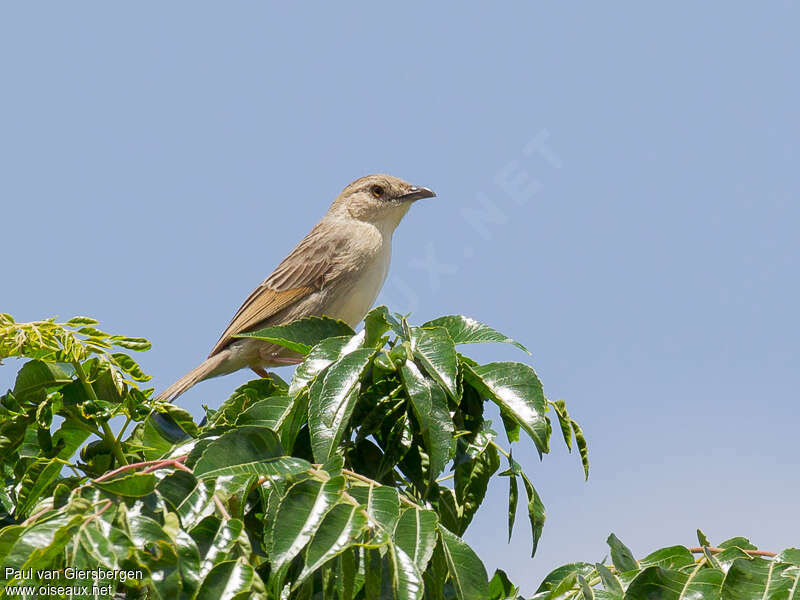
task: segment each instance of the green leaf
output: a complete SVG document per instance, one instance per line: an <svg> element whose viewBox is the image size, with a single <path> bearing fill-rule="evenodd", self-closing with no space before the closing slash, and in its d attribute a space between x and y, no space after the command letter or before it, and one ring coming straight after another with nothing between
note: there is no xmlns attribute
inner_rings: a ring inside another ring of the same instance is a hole
<svg viewBox="0 0 800 600"><path fill-rule="evenodd" d="M410 507L403 512L395 528L394 537L396 543L409 557L415 564L420 572L424 571L433 553L437 541L436 528L438 521L438 516L434 511Z"/></svg>
<svg viewBox="0 0 800 600"><path fill-rule="evenodd" d="M207 574L195 596L196 600L254 600L265 598L265 594L257 593L262 591L264 586L254 569L243 559L223 561L218 564Z"/></svg>
<svg viewBox="0 0 800 600"><path fill-rule="evenodd" d="M174 541L179 560L180 573L183 585L184 591L190 596L196 591L201 582L200 574L201 562L198 547L193 538L183 529L177 529L173 536Z"/></svg>
<svg viewBox="0 0 800 600"><path fill-rule="evenodd" d="M677 546L666 547L658 550L646 556L639 561L640 568L652 566L660 566L665 568L678 570L684 567L695 564L694 558L691 552L685 546L675 545Z"/></svg>
<svg viewBox="0 0 800 600"><path fill-rule="evenodd" d="M42 496L49 494L60 472L64 466L62 462L56 459L43 459L37 459L30 463L18 485L17 498L17 505L15 513L16 517L27 516Z"/></svg>
<svg viewBox="0 0 800 600"><path fill-rule="evenodd" d="M471 318L459 315L442 316L425 323L421 327L441 327L446 329L455 344L494 342L509 343L529 354L531 353L521 344L488 326Z"/></svg>
<svg viewBox="0 0 800 600"><path fill-rule="evenodd" d="M735 537L724 541L719 544L719 548L738 548L744 550L755 550L758 548L750 542L747 538L741 537Z"/></svg>
<svg viewBox="0 0 800 600"><path fill-rule="evenodd" d="M554 402L550 402L556 413L565 444L571 453L572 448L572 439L571 420L567 412L565 402L562 400L558 400Z"/></svg>
<svg viewBox="0 0 800 600"><path fill-rule="evenodd" d="M470 547L458 537L440 524L438 529L449 571L459 600L485 600L489 595L489 585L485 568L482 562Z"/></svg>
<svg viewBox="0 0 800 600"><path fill-rule="evenodd" d="M361 334L354 336L343 336L328 338L313 347L306 356L303 362L299 364L294 373L288 392L290 396L296 396L300 391L311 383L320 373L324 372L327 367L347 354L361 347L363 342L363 336Z"/></svg>
<svg viewBox="0 0 800 600"><path fill-rule="evenodd" d="M461 509L460 527L458 533L463 533L470 523L475 513L483 501L491 476L498 470L500 463L498 452L494 446L490 445L486 450L473 459L462 462L456 466L454 479L455 495Z"/></svg>
<svg viewBox="0 0 800 600"><path fill-rule="evenodd" d="M109 523L102 518L84 521L83 526L79 529L77 538L80 544L97 565L103 565L111 569L120 569L120 564L127 559L134 549L132 541L122 530L116 527L108 527Z"/></svg>
<svg viewBox="0 0 800 600"><path fill-rule="evenodd" d="M75 530L84 521L84 516L61 513L56 516L29 526L17 537L16 534L17 530L12 529L12 536L17 538L4 558L3 568L13 568L18 570L30 566L40 567L56 557L71 540Z"/></svg>
<svg viewBox="0 0 800 600"><path fill-rule="evenodd" d="M315 461L321 463L327 461L338 446L347 427L360 389L360 381L376 351L372 349L361 348L345 355L328 368L322 380L315 381L311 388L309 398L308 419L312 448Z"/></svg>
<svg viewBox="0 0 800 600"><path fill-rule="evenodd" d="M519 435L520 427L516 419L508 414L504 410L500 410L501 417L509 444L519 441Z"/></svg>
<svg viewBox="0 0 800 600"><path fill-rule="evenodd" d="M634 570L638 570L639 566L637 562L634 558L629 548L622 543L612 532L606 541L611 550L612 561L615 567L621 572Z"/></svg>
<svg viewBox="0 0 800 600"><path fill-rule="evenodd" d="M549 451L549 442L550 426L545 416L546 404L541 384L535 372L528 365L512 362L498 362L474 367L464 364L464 375L468 382L483 395L497 403L509 415L513 417L534 441L540 456Z"/></svg>
<svg viewBox="0 0 800 600"><path fill-rule="evenodd" d="M292 397L292 402L288 412L283 418L280 424L280 435L283 446L288 453L293 453L297 437L304 426L306 426L308 419L308 413L309 393L308 389L304 389L299 393Z"/></svg>
<svg viewBox="0 0 800 600"><path fill-rule="evenodd" d="M152 345L150 341L144 338L137 338L122 336L112 336L111 339L116 346L122 347L130 350L139 351L145 351L151 349Z"/></svg>
<svg viewBox="0 0 800 600"><path fill-rule="evenodd" d="M457 386L458 360L453 342L445 329L439 327L430 329L412 328L412 334L411 345L414 356L422 365L425 370L454 400L458 400L459 396Z"/></svg>
<svg viewBox="0 0 800 600"><path fill-rule="evenodd" d="M696 529L698 541L701 546L710 547L711 545L708 539L704 533L698 528L697 531Z"/></svg>
<svg viewBox="0 0 800 600"><path fill-rule="evenodd" d="M29 465L19 483L16 501L17 505L16 516L27 515L43 495L50 493L64 465L63 461L69 459L78 449L89 436L89 432L78 424L75 420L70 418L65 420L53 436L53 446L59 450L55 456L48 459L41 458L34 461Z"/></svg>
<svg viewBox="0 0 800 600"><path fill-rule="evenodd" d="M349 494L364 507L368 514L370 523L379 526L376 532L376 543L382 543L389 537L394 530L400 516L399 507L399 495L395 488L371 484L367 485L355 485L349 489Z"/></svg>
<svg viewBox="0 0 800 600"><path fill-rule="evenodd" d="M238 426L256 426L270 429L277 432L286 418L291 412L293 401L289 396L283 395L279 396L271 396L258 401L250 406L236 418L235 424Z"/></svg>
<svg viewBox="0 0 800 600"><path fill-rule="evenodd" d="M589 469L588 450L586 441L583 433L578 423L573 420L570 420L571 426L575 434L576 444L578 448L586 480L588 480Z"/></svg>
<svg viewBox="0 0 800 600"><path fill-rule="evenodd" d="M295 582L295 588L310 575L321 568L327 561L336 556L352 545L361 534L367 525L367 519L360 507L345 503L340 503L333 507L325 516L319 528L308 545L305 558L305 566Z"/></svg>
<svg viewBox="0 0 800 600"><path fill-rule="evenodd" d="M337 568L338 572L337 585L337 591L339 595L339 600L353 600L354 595L360 586L357 582L359 574L356 569L356 564L358 556L358 548L353 548L343 552L339 557Z"/></svg>
<svg viewBox="0 0 800 600"><path fill-rule="evenodd" d="M172 508L177 508L193 490L197 484L197 480L192 474L182 470L176 469L171 472L165 471L158 471L165 476L157 483L157 492L169 503Z"/></svg>
<svg viewBox="0 0 800 600"><path fill-rule="evenodd" d="M621 583L617 576L603 564L597 563L595 567L604 587L605 591L609 593L612 597L622 598L624 591Z"/></svg>
<svg viewBox="0 0 800 600"><path fill-rule="evenodd" d="M244 426L225 433L206 447L194 467L195 477L202 478L246 474L276 476L284 476L301 472L310 468L310 464L303 459L285 456L277 434L269 429L251 426Z"/></svg>
<svg viewBox="0 0 800 600"><path fill-rule="evenodd" d="M145 374L137 362L125 353L112 353L110 356L113 363L130 376L134 380L140 382L148 381L152 377Z"/></svg>
<svg viewBox="0 0 800 600"><path fill-rule="evenodd" d="M159 411L167 414L178 427L185 433L190 436L195 437L198 435L198 426L194 423L192 415L185 409L173 404L168 403L163 405L159 406Z"/></svg>
<svg viewBox="0 0 800 600"><path fill-rule="evenodd" d="M272 550L271 554L272 576L279 587L286 567L291 560L298 555L319 528L327 512L338 500L344 484L344 480L341 476L332 478L324 483L314 480L303 480L291 486L279 505L276 518L272 527Z"/></svg>
<svg viewBox="0 0 800 600"><path fill-rule="evenodd" d="M17 374L13 392L16 399L22 402L37 402L45 399L43 391L56 389L73 381L71 376L60 364L35 360L30 360L24 364Z"/></svg>
<svg viewBox="0 0 800 600"><path fill-rule="evenodd" d="M87 325L89 326L96 325L100 322L90 317L82 316L76 316L64 323L69 326L76 326Z"/></svg>
<svg viewBox="0 0 800 600"><path fill-rule="evenodd" d="M386 557L390 559L391 573L391 585L394 596L397 600L421 600L424 591L422 575L411 558L407 555L403 549L396 545L390 544L387 549Z"/></svg>
<svg viewBox="0 0 800 600"><path fill-rule="evenodd" d="M520 468L519 473L522 478L528 500L528 515L531 526L532 534L532 549L531 558L535 555L543 529L546 517L544 506L537 492L527 476Z"/></svg>
<svg viewBox="0 0 800 600"><path fill-rule="evenodd" d="M364 317L365 331L365 336L364 345L368 347L377 347L382 337L387 331L391 330L397 335L402 337L403 333L400 323L389 311L387 307L382 305L373 309Z"/></svg>
<svg viewBox="0 0 800 600"><path fill-rule="evenodd" d="M545 592L554 592L559 589L567 588L571 587L577 583L577 576L588 577L595 571L593 565L583 562L577 562L560 566L549 573L542 582L536 592L537 595ZM561 597L554 593L551 596L555 598Z"/></svg>
<svg viewBox="0 0 800 600"><path fill-rule="evenodd" d="M709 563L722 570L727 572L735 560L740 559L750 560L752 558L745 551L737 547L733 546L723 550L723 551L713 555L708 549L704 549L704 554L710 555Z"/></svg>
<svg viewBox="0 0 800 600"><path fill-rule="evenodd" d="M188 495L176 507L176 513L179 515L182 525L187 531L192 529L208 516L213 515L216 509L215 505L212 499L215 481L213 480L202 480L197 482Z"/></svg>
<svg viewBox="0 0 800 600"><path fill-rule="evenodd" d="M285 393L285 390L281 390L281 383L274 375L269 378L262 378L251 380L235 389L230 396L209 419L209 425L225 425L234 423L241 414L256 403L266 398Z"/></svg>
<svg viewBox="0 0 800 600"><path fill-rule="evenodd" d="M267 341L284 347L301 354L307 354L312 348L324 339L339 336L355 336L355 331L343 321L325 317L311 316L283 325L264 328L254 332L238 334L235 338L254 338Z"/></svg>
<svg viewBox="0 0 800 600"><path fill-rule="evenodd" d="M147 460L155 460L163 456L172 448L173 444L185 437L185 433L172 422L162 418L159 418L158 413L151 413L141 425L141 444L144 448L143 453Z"/></svg>
<svg viewBox="0 0 800 600"><path fill-rule="evenodd" d="M497 569L489 583L489 593L488 600L516 600L519 590L520 589L512 584L503 570Z"/></svg>
<svg viewBox="0 0 800 600"><path fill-rule="evenodd" d="M380 460L380 463L378 467L377 478L381 479L400 462L411 447L413 443L413 433L411 429L411 425L407 414L402 414L391 426L383 444L385 451Z"/></svg>
<svg viewBox="0 0 800 600"><path fill-rule="evenodd" d="M648 600L655 598L666 600L683 600L689 598L701 598L705 600L719 600L720 585L722 581L723 573L714 569L706 569L696 570L689 574L656 566L652 566L642 570L629 585L625 594L625 600ZM733 600L734 596L726 596L726 600L729 598Z"/></svg>
<svg viewBox="0 0 800 600"><path fill-rule="evenodd" d="M205 579L215 566L233 557L231 553L243 532L243 522L238 519L231 519L220 522L213 537L210 544L207 548L200 566L199 577Z"/></svg>
<svg viewBox="0 0 800 600"><path fill-rule="evenodd" d="M413 362L409 361L401 368L401 377L411 400L412 407L416 416L427 452L430 457L429 476L430 481L434 480L443 470L448 461L452 458L455 450L454 427L443 391L439 385L423 376L418 367Z"/></svg>
<svg viewBox="0 0 800 600"><path fill-rule="evenodd" d="M449 571L446 559L444 555L442 542L438 542L435 548L429 567L423 574L425 583L426 593L426 600L453 600L455 597L455 591L451 583L447 581L449 577Z"/></svg>
<svg viewBox="0 0 800 600"><path fill-rule="evenodd" d="M22 414L6 419L0 420L0 455L5 456L10 456L12 452L23 443L29 423L34 423L35 415L31 414Z"/></svg>
<svg viewBox="0 0 800 600"><path fill-rule="evenodd" d="M517 476L520 471L515 470L515 466L519 465L509 457L510 467L507 471L500 474L501 475L509 477L508 512L508 542L512 537L513 528L515 521L518 502L518 485Z"/></svg>
<svg viewBox="0 0 800 600"><path fill-rule="evenodd" d="M583 600L595 600L594 595L594 591L592 587L588 583L584 577L580 575L577 576L579 585L583 595Z"/></svg>
<svg viewBox="0 0 800 600"><path fill-rule="evenodd" d="M309 462L303 459L290 456L283 456L274 458L265 459L221 467L198 475L199 478L251 475L273 477L285 477L308 471L312 466Z"/></svg>
<svg viewBox="0 0 800 600"><path fill-rule="evenodd" d="M461 526L461 509L457 502L454 490L437 484L437 488L438 495L435 506L441 522L444 526L455 533L460 534L464 532Z"/></svg>
<svg viewBox="0 0 800 600"><path fill-rule="evenodd" d="M778 562L783 562L792 564L800 566L800 549L792 548L787 548L778 553L775 559Z"/></svg>
<svg viewBox="0 0 800 600"><path fill-rule="evenodd" d="M130 497L141 497L152 493L155 488L157 480L154 473L133 473L112 479L100 481L94 481L93 485L105 491L119 496Z"/></svg>
<svg viewBox="0 0 800 600"><path fill-rule="evenodd" d="M378 550L374 550L369 548L365 548L364 559L364 598L375 599L382 597L391 598L391 590L386 594L382 594L381 583L383 577L381 556Z"/></svg>
<svg viewBox="0 0 800 600"><path fill-rule="evenodd" d="M766 560L758 558L746 559L739 559L734 561L726 575L721 590L721 597L727 600L748 600L752 598L776 600L800 598L800 587L798 587L798 571L796 567L771 560Z"/></svg>

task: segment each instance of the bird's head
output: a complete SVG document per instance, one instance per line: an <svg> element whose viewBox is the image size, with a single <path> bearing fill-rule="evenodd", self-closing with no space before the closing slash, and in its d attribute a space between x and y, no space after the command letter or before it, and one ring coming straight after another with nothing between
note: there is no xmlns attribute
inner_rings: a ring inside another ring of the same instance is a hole
<svg viewBox="0 0 800 600"><path fill-rule="evenodd" d="M414 201L424 198L434 197L436 194L428 188L416 186L396 177L383 174L378 174L362 177L345 187L331 207L331 211L345 211L352 218L378 225L388 226L393 229L406 213Z"/></svg>

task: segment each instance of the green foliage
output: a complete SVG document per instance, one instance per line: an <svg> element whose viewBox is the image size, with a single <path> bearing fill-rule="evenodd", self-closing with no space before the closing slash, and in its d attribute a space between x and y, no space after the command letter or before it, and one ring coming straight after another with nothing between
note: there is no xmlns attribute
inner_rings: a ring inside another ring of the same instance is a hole
<svg viewBox="0 0 800 600"><path fill-rule="evenodd" d="M151 400L152 390L138 388L148 378L127 351L148 350L148 340L107 334L87 317L17 324L9 315L0 315L0 358L25 358L11 390L0 397L0 466L5 485L0 496L0 564L16 572L0 581L0 597L13 585L42 586L46 569L105 569L105 576L60 581L73 585L105 586L130 598L338 599L519 600L519 591L499 569L490 580L480 559L461 538L483 502L491 477L508 477L507 533L512 534L523 480L534 554L545 522L544 505L530 478L484 417L487 401L498 406L509 447L520 440L521 430L541 455L549 452L553 412L568 450L575 446L588 477L587 441L562 400L548 401L535 371L521 362L479 364L458 352L455 345L482 342L519 343L483 324L461 316L444 316L417 328L380 306L365 317L365 330L357 334L342 322L316 317L247 334L288 348L305 356L288 384L275 375L240 386L199 425L184 408ZM537 600L800 599L800 551L788 548L776 556L759 551L745 538L732 538L714 548L698 529L699 548L667 547L638 560L615 535L608 536L611 564L574 562L557 568L546 577L534 596ZM111 430L111 419L125 421L117 434Z"/></svg>
<svg viewBox="0 0 800 600"><path fill-rule="evenodd" d="M544 506L529 476L501 443L484 414L487 401L498 406L510 445L525 431L541 455L549 451L552 407L569 449L574 435L587 469L584 437L562 402L548 402L536 373L524 363L500 362L480 365L456 351L457 343L503 342L526 348L490 327L461 316L447 316L416 327L381 306L365 317L365 330L357 333L340 321L316 317L247 334L283 346L306 357L288 384L276 376L245 383L197 425L185 409L151 400L151 392L137 386L148 378L127 352L149 349L147 340L108 335L89 318L18 324L9 315L0 315L0 358L25 358L13 388L0 399L0 446L5 489L0 499L0 563L19 572L1 585L37 585L23 571L74 568L131 570L130 579L89 582L111 585L117 592L159 598L323 598L474 599L514 597L516 589L500 571L490 581L481 560L461 538L482 503L492 476L509 477L508 529L511 536L518 502L518 478L523 478L534 552L545 520ZM108 421L123 416L123 429L115 434ZM503 459L509 468L498 474Z"/></svg>
<svg viewBox="0 0 800 600"><path fill-rule="evenodd" d="M776 555L769 552L761 552L746 539L739 537L722 542L718 547L711 547L706 537L698 530L701 546L693 549L682 546L672 546L657 550L637 561L629 549L612 533L607 540L611 553L612 564L571 563L557 568L546 577L533 597L537 600L710 600L791 600L800 598L800 550L788 549Z"/></svg>

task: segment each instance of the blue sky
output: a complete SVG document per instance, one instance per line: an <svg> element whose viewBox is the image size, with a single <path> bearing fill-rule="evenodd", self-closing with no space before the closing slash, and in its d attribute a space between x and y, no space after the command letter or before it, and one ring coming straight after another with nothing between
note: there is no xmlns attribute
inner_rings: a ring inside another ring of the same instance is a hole
<svg viewBox="0 0 800 600"><path fill-rule="evenodd" d="M592 472L584 484L578 460L558 443L541 464L527 441L514 448L544 499L549 515L538 554L531 562L523 513L511 544L505 542L506 480L497 480L468 537L491 571L500 565L530 594L550 569L569 560L602 560L612 530L640 556L667 544L693 544L698 526L715 542L739 534L772 551L800 543L798 457L798 221L800 117L798 9L788 4L707 3L656 8L642 5L437 4L317 6L313 9L264 3L172 2L168 4L5 4L0 11L0 205L5 256L0 310L23 320L88 313L110 331L149 337L155 346L141 361L159 390L202 360L239 304L320 217L342 186L369 172L387 172L436 190L438 198L416 204L396 233L393 266L380 300L418 321L459 312L485 321L526 344L550 398L563 398L588 435ZM180 399L195 414L220 402L247 373L203 383ZM466 349L477 360L528 360L511 347L489 346ZM10 386L15 364L0 367L1 385Z"/></svg>

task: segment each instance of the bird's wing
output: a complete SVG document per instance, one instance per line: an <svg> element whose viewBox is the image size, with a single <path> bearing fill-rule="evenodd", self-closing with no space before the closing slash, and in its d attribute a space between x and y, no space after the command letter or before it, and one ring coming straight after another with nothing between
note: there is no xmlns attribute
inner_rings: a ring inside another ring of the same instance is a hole
<svg viewBox="0 0 800 600"><path fill-rule="evenodd" d="M341 274L337 258L338 252L348 240L337 233L338 229L327 224L319 223L278 266L269 277L248 296L231 321L208 356L213 356L227 345L234 335L251 330L280 311L296 303L335 279Z"/></svg>

